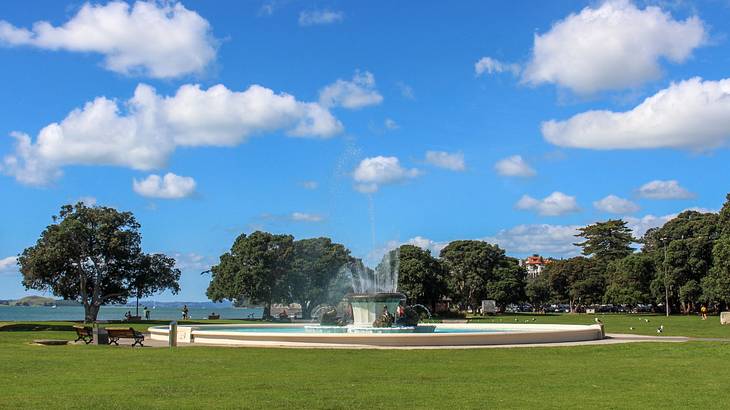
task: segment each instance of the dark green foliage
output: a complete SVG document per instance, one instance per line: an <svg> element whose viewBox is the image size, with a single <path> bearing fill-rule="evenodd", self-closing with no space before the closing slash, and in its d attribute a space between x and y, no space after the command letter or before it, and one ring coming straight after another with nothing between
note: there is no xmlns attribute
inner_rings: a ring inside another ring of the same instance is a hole
<svg viewBox="0 0 730 410"><path fill-rule="evenodd" d="M641 303L646 303L651 300L651 293L650 284L655 275L656 267L653 259L650 255L642 254L632 254L620 260L615 261L608 265L606 278L607 280L607 286L604 300L608 303L635 305Z"/></svg>
<svg viewBox="0 0 730 410"><path fill-rule="evenodd" d="M582 255L594 257L607 263L630 255L633 251L631 244L637 241L633 237L630 229L623 220L609 220L604 222L599 222L579 229L580 233L576 236L585 238L584 242L574 244L583 248Z"/></svg>
<svg viewBox="0 0 730 410"><path fill-rule="evenodd" d="M398 291L405 294L411 304L422 304L428 306L434 309L437 302L446 291L446 287L443 269L439 260L433 257L430 252L413 245L402 245L399 249L399 259L400 257L398 284Z"/></svg>
<svg viewBox="0 0 730 410"><path fill-rule="evenodd" d="M583 257L574 257L569 259L557 260L547 265L543 274L547 276L549 281L553 300L570 304L573 309L577 305L593 304L600 303L605 292L605 278L604 269L597 260Z"/></svg>
<svg viewBox="0 0 730 410"><path fill-rule="evenodd" d="M289 235L276 235L264 232L257 231L247 236L242 233L235 241L230 251L221 255L219 263L211 268L212 278L206 294L212 301L220 301L224 299L237 300L245 298L255 303L264 303L264 316L269 318L272 303L288 299L288 288L286 284L286 279L293 253L293 237Z"/></svg>
<svg viewBox="0 0 730 410"><path fill-rule="evenodd" d="M458 240L450 243L441 251L440 256L447 272L446 281L450 297L457 303L461 310L465 310L470 307L474 308L480 305L482 299L489 297L488 290L489 283L501 279L495 277L495 268L502 266L506 257L504 251L497 246L483 241L469 240ZM495 287L490 290L497 290Z"/></svg>
<svg viewBox="0 0 730 410"><path fill-rule="evenodd" d="M139 225L132 213L119 211L106 207L88 207L81 203L74 205L64 205L58 216L54 216L54 222L45 229L35 245L24 250L18 261L25 288L47 291L66 299L79 301L84 304L86 321L95 321L100 307L110 303L125 303L129 297L149 295L165 289L170 289L177 293L180 271L174 268L175 260L162 255L147 255L142 252Z"/></svg>
<svg viewBox="0 0 730 410"><path fill-rule="evenodd" d="M328 238L322 238L304 239L295 241L287 277L286 283L291 301L300 303L302 311L302 316L305 320L310 318L312 309L321 304L329 301L329 288L336 278L343 267L350 259L350 251L342 245L334 243Z"/></svg>

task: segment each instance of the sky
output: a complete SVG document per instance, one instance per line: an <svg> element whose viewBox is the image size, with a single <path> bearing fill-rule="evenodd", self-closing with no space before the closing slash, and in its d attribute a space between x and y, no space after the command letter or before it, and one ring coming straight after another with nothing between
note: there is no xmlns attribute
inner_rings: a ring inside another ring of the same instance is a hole
<svg viewBox="0 0 730 410"><path fill-rule="evenodd" d="M511 255L574 256L575 228L610 218L624 218L637 236L686 209L718 211L727 195L730 131L730 4L726 1L458 1L349 2L285 0L69 3L50 1L0 2L0 295L0 299L40 293L23 289L15 257L34 243L62 205L79 201L133 212L140 223L144 250L172 255L183 272L180 295L160 294L158 300L206 301L207 270L240 234L261 230L303 237L329 236L373 265L385 251L407 242L437 252L452 239L479 239L500 245Z"/></svg>

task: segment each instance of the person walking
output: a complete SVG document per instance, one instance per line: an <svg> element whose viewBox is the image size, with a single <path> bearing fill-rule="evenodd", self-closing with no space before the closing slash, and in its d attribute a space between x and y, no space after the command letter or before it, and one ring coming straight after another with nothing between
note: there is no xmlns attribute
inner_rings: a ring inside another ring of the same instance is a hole
<svg viewBox="0 0 730 410"><path fill-rule="evenodd" d="M149 309L145 306L144 305L143 313L144 311L144 316L145 320L150 320L150 313L151 313Z"/></svg>
<svg viewBox="0 0 730 410"><path fill-rule="evenodd" d="M703 304L700 309L702 320L706 320L707 318L707 309L706 305Z"/></svg>

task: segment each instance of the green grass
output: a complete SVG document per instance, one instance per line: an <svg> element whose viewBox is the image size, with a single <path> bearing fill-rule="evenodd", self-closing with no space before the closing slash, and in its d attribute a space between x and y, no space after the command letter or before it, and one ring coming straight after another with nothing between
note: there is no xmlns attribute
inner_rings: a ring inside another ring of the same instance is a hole
<svg viewBox="0 0 730 410"><path fill-rule="evenodd" d="M657 329L660 325L664 325L664 332L659 336L678 336L720 338L730 338L730 326L721 325L718 316L711 316L705 321L694 315L687 316L681 315L666 316L653 314L552 314L545 315L534 314L509 314L490 317L470 317L470 323L527 323L576 324L593 324L596 317L603 321L607 333L625 333L657 336Z"/></svg>
<svg viewBox="0 0 730 410"><path fill-rule="evenodd" d="M726 408L730 398L730 342L650 343L584 346L451 350L341 350L231 348L223 347L139 348L74 345L55 347L29 345L30 340L42 338L74 339L71 331L30 329L59 329L52 326L69 326L70 322L45 322L0 329L0 408L329 408L624 408ZM682 327L693 335L728 335L730 328L720 326L716 317L712 318L717 330L697 318L671 317L673 326ZM551 323L587 323L593 316L562 315L544 318ZM619 325L630 318L606 314L604 322ZM503 316L503 320L514 320L514 316Z"/></svg>

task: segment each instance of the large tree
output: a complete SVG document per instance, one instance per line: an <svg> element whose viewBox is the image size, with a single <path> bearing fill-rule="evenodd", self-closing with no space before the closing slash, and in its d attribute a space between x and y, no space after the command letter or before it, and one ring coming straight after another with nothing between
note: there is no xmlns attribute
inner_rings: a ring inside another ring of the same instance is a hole
<svg viewBox="0 0 730 410"><path fill-rule="evenodd" d="M702 293L702 299L709 302L717 303L722 307L726 307L730 306L730 234L723 234L715 243L713 249L713 266L709 274L701 279Z"/></svg>
<svg viewBox="0 0 730 410"><path fill-rule="evenodd" d="M605 279L603 270L595 259L582 257L574 257L569 259L557 260L547 265L543 274L548 276L553 300L569 303L572 311L579 305L600 303L605 291Z"/></svg>
<svg viewBox="0 0 730 410"><path fill-rule="evenodd" d="M575 244L583 249L582 251L583 255L593 257L606 264L614 260L620 259L629 255L633 252L631 244L637 240L632 237L631 230L623 220L610 220L603 222L599 222L579 229L580 233L575 236L584 238L585 241Z"/></svg>
<svg viewBox="0 0 730 410"><path fill-rule="evenodd" d="M433 257L429 251L413 245L402 245L399 249L399 260L398 291L404 293L412 304L416 303L426 305L434 311L438 300L446 293L446 287L443 268L439 260Z"/></svg>
<svg viewBox="0 0 730 410"><path fill-rule="evenodd" d="M492 277L486 284L486 298L495 300L498 306L504 310L505 306L511 303L516 303L525 300L525 288L526 272L524 268L519 265L517 259L508 257L504 257L500 261L497 267L494 269Z"/></svg>
<svg viewBox="0 0 730 410"><path fill-rule="evenodd" d="M318 238L298 240L293 243L293 250L286 281L289 297L292 301L301 304L302 318L309 319L313 308L328 301L329 297L330 286L346 264L350 261L349 250L340 244L334 243L328 238L322 237Z"/></svg>
<svg viewBox="0 0 730 410"><path fill-rule="evenodd" d="M53 223L45 228L35 245L24 250L18 261L23 278L23 284L28 289L49 291L65 299L81 301L85 310L85 321L92 322L96 320L100 306L111 303L125 303L129 297L149 294L166 289L179 290L177 283L180 273L174 266L174 260L163 256L145 255L141 248L140 226L131 212L122 212L106 207L88 207L82 203L74 205L64 205L57 216L53 216Z"/></svg>
<svg viewBox="0 0 730 410"><path fill-rule="evenodd" d="M464 310L477 307L487 294L487 285L493 278L494 270L505 257L504 250L495 245L483 241L473 240L458 240L450 243L441 251L440 255L447 273L446 280L450 297L458 304L460 309Z"/></svg>
<svg viewBox="0 0 730 410"><path fill-rule="evenodd" d="M643 252L653 257L657 268L651 288L655 298L658 302L664 302L669 295L669 305L680 306L685 313L697 300L680 304L681 300L692 296L697 297L697 292L690 291L696 283L701 283L703 277L708 275L713 264L713 246L718 237L721 226L718 222L718 214L712 213L702 213L694 211L686 211L681 213L660 228L651 229L645 234ZM689 287L685 287L691 281Z"/></svg>
<svg viewBox="0 0 730 410"><path fill-rule="evenodd" d="M293 237L289 235L277 235L265 232L257 231L249 235L241 234L235 241L230 251L222 255L218 264L211 267L212 278L207 291L207 296L214 301L220 301L224 299L240 302L244 299L264 305L264 317L270 317L271 307L273 302L286 300L289 296L286 281L293 253Z"/></svg>
<svg viewBox="0 0 730 410"><path fill-rule="evenodd" d="M608 267L606 276L607 284L604 300L609 303L620 304L636 305L640 303L648 303L652 301L651 289L650 286L656 270L654 261L652 257L646 254L636 253L619 260L612 262Z"/></svg>

